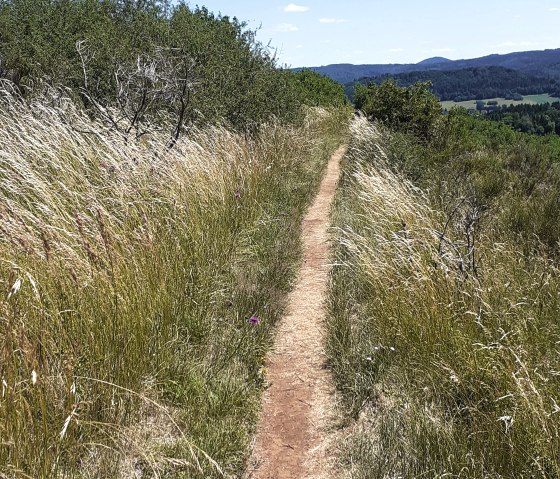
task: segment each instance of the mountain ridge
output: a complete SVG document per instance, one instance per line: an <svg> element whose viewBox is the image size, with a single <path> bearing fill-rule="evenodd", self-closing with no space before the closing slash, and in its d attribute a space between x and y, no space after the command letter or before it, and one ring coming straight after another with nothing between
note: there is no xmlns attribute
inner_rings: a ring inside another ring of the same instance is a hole
<svg viewBox="0 0 560 479"><path fill-rule="evenodd" d="M546 75L560 78L560 48L552 49L517 52L505 54L492 54L481 57L470 59L451 60L441 57L434 57L423 60L417 63L393 64L355 64L345 63L311 67L309 69L329 77L343 84L352 82L365 77L372 77L384 75L391 75L416 71L437 70L453 70L473 67L500 66L532 74ZM308 67L298 67L291 70L299 71Z"/></svg>

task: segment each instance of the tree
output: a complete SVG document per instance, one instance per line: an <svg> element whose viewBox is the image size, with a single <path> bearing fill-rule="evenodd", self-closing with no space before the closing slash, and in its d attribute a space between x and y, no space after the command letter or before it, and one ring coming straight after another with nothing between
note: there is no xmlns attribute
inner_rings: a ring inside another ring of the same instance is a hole
<svg viewBox="0 0 560 479"><path fill-rule="evenodd" d="M184 1L171 3L167 0L0 0L0 76L14 81L21 94L29 96L35 93L38 80L74 93L89 113L99 116L124 134L141 135L148 125L160 125L165 120L171 136L176 139L189 125L224 122L237 129L249 132L258 124L274 118L289 122L301 119L301 103L321 104L340 97L337 85L327 80L312 79L307 74L302 78L278 67L273 52L256 40L256 33L237 19L211 13L204 7L191 9Z"/></svg>
<svg viewBox="0 0 560 479"><path fill-rule="evenodd" d="M408 87L399 87L393 80L389 79L378 85L371 83L365 90L361 89L356 91L356 100L362 110L369 118L380 121L389 127L397 130L411 132L423 140L429 140L434 132L435 124L441 116L441 107L437 99L431 92L429 82L420 82Z"/></svg>
<svg viewBox="0 0 560 479"><path fill-rule="evenodd" d="M294 74L297 81L300 87L303 102L311 106L343 106L347 101L343 86L339 83L329 78L309 69L304 69Z"/></svg>

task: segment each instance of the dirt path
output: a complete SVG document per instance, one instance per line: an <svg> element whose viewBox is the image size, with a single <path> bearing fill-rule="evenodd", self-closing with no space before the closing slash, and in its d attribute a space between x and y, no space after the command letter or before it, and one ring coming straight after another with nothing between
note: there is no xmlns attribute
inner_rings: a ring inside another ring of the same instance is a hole
<svg viewBox="0 0 560 479"><path fill-rule="evenodd" d="M329 478L329 461L326 453L329 417L333 410L334 389L328 372L324 367L325 357L323 349L323 303L325 298L328 269L328 218L330 205L336 189L340 171L339 165L347 147L341 146L334 154L330 160L318 194L303 221L304 260L295 288L289 298L287 313L280 324L275 345L275 350L269 361L267 378L270 385L264 396L263 412L256 438L251 469L248 476L252 479L280 479Z"/></svg>

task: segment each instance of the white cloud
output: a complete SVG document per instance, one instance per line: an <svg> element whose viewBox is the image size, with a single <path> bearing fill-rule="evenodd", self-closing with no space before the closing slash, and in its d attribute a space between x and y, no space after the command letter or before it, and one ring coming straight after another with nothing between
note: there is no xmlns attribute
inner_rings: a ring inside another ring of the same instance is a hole
<svg viewBox="0 0 560 479"><path fill-rule="evenodd" d="M310 8L305 6L297 5L292 3L284 7L284 11L292 13L293 12L305 12L309 10L310 10Z"/></svg>
<svg viewBox="0 0 560 479"><path fill-rule="evenodd" d="M345 23L346 21L345 19L337 18L321 18L320 17L319 22L324 23Z"/></svg>
<svg viewBox="0 0 560 479"><path fill-rule="evenodd" d="M548 10L552 12L560 11L560 8L556 7L553 7Z"/></svg>
<svg viewBox="0 0 560 479"><path fill-rule="evenodd" d="M396 53L400 52L403 52L404 50L404 48L393 48L388 51L390 52Z"/></svg>
<svg viewBox="0 0 560 479"><path fill-rule="evenodd" d="M274 30L276 32L283 33L300 31L298 27L292 24L286 23L281 23L276 26Z"/></svg>
<svg viewBox="0 0 560 479"><path fill-rule="evenodd" d="M297 49L300 49L304 47L303 45L299 44L298 46L297 44L295 48Z"/></svg>

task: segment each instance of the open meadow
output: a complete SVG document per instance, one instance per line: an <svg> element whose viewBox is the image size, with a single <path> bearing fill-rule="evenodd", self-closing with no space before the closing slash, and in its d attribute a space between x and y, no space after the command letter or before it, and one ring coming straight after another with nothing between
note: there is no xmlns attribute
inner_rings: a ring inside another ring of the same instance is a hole
<svg viewBox="0 0 560 479"><path fill-rule="evenodd" d="M524 104L535 105L555 102L560 100L560 98L552 97L548 94L542 94L538 95L527 95L523 97L523 100L507 100L504 98L497 98L483 99L484 102L493 101L497 101L499 106L519 105ZM467 109L476 109L476 100L471 100L467 101L458 102L450 101L440 101L442 109L449 110L454 107L461 107Z"/></svg>

